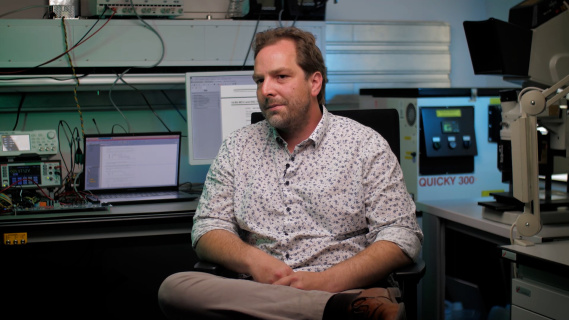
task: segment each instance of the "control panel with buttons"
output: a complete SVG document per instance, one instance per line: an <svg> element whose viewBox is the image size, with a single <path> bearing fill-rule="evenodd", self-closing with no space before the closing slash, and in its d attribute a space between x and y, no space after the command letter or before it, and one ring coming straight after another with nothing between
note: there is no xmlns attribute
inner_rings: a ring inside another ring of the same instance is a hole
<svg viewBox="0 0 569 320"><path fill-rule="evenodd" d="M425 107L421 109L421 117L425 142L424 149L427 157L440 157L473 156L477 155L476 141L474 127L474 107Z"/></svg>
<svg viewBox="0 0 569 320"><path fill-rule="evenodd" d="M57 154L59 151L59 144L57 135L55 130L36 130L32 131L0 131L1 146L0 151L0 157L15 157L23 155L34 155L45 156Z"/></svg>
<svg viewBox="0 0 569 320"><path fill-rule="evenodd" d="M474 170L474 158L477 154L477 150L474 117L474 106L457 106L455 107L420 107L420 119L419 172L422 175L472 173Z"/></svg>
<svg viewBox="0 0 569 320"><path fill-rule="evenodd" d="M61 174L61 161L37 161L39 162L11 163L4 163L0 164L0 180L2 188L5 188L12 185L16 185L19 187L27 188L50 187L56 187L61 186L62 181Z"/></svg>
<svg viewBox="0 0 569 320"><path fill-rule="evenodd" d="M21 232L19 233L4 233L3 242L4 240L4 245L23 245L27 243L27 233L25 232Z"/></svg>

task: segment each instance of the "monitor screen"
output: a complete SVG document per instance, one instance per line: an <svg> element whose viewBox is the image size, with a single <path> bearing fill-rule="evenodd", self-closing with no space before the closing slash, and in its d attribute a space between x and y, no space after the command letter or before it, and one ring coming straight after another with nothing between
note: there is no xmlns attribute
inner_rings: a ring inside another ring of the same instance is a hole
<svg viewBox="0 0 569 320"><path fill-rule="evenodd" d="M181 135L179 132L170 132L166 133L145 133L102 135L86 135L84 149L85 162L84 169L84 182L86 190L107 190L140 188L177 187L179 174L179 159Z"/></svg>
<svg viewBox="0 0 569 320"><path fill-rule="evenodd" d="M225 137L234 130L250 123L250 113L260 111L256 97L256 85L252 78L253 70L248 71L202 72L186 73L186 91L188 130L189 156L189 165L207 165L213 162Z"/></svg>

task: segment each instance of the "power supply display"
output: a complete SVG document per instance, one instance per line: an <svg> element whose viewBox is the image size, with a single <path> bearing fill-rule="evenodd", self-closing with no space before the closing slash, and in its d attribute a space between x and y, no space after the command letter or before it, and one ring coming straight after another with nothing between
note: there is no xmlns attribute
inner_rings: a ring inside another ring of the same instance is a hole
<svg viewBox="0 0 569 320"><path fill-rule="evenodd" d="M58 161L43 161L38 162L6 163L0 165L0 176L3 189L11 185L27 188L50 187L54 187L61 186L61 163Z"/></svg>

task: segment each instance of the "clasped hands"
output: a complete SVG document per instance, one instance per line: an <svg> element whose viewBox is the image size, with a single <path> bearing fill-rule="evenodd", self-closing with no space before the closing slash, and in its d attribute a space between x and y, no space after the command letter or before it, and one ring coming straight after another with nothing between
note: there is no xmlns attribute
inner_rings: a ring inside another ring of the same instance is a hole
<svg viewBox="0 0 569 320"><path fill-rule="evenodd" d="M304 290L316 290L334 292L332 287L333 283L332 279L328 279L324 272L316 272L298 271L296 272L282 261L270 256L268 256L256 261L251 267L250 273L254 280L262 283L288 286Z"/></svg>

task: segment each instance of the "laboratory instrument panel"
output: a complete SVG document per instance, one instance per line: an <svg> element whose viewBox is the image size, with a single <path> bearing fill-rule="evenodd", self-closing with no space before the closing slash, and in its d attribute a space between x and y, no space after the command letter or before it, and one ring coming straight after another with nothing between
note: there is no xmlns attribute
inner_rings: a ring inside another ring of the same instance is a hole
<svg viewBox="0 0 569 320"><path fill-rule="evenodd" d="M474 127L474 106L438 107L434 107L424 107L420 109L420 116L419 173L425 175L449 174L472 173L475 171L474 164L474 157L477 153L476 137Z"/></svg>
<svg viewBox="0 0 569 320"><path fill-rule="evenodd" d="M0 137L2 145L0 152L0 157L15 157L27 155L35 155L44 156L57 154L59 150L58 138L55 130L36 130L32 131L0 131Z"/></svg>
<svg viewBox="0 0 569 320"><path fill-rule="evenodd" d="M415 201L454 199L485 196L488 192L501 192L509 186L501 181L501 175L497 165L497 143L488 137L489 128L488 111L491 107L500 105L499 93L500 89L488 88L390 88L386 89L360 89L360 109L377 108L390 108L397 109L399 113L401 154L400 162L408 192L412 195Z"/></svg>
<svg viewBox="0 0 569 320"><path fill-rule="evenodd" d="M118 0L89 0L88 2L87 11L82 14L85 16L99 16L105 12L105 14L110 16L113 12L110 10L104 10L107 5L109 9L116 9L115 15L122 16L133 16L137 15L141 16L166 17L170 17L181 16L184 12L184 0L131 0Z"/></svg>
<svg viewBox="0 0 569 320"><path fill-rule="evenodd" d="M449 107L439 108L433 107L431 108L421 108L421 117L425 141L425 149L428 157L476 156L477 152L474 128L474 111L473 107Z"/></svg>
<svg viewBox="0 0 569 320"><path fill-rule="evenodd" d="M60 161L39 161L35 162L22 162L4 163L0 164L0 180L3 188L13 185L24 188L53 187L61 186L61 165Z"/></svg>

